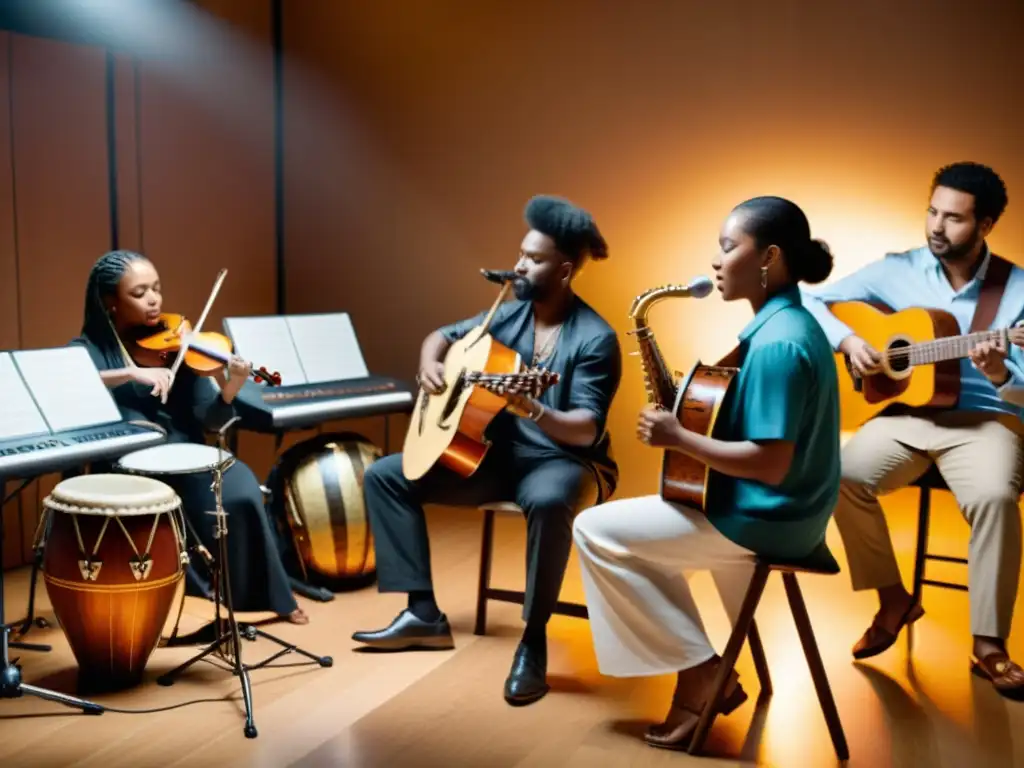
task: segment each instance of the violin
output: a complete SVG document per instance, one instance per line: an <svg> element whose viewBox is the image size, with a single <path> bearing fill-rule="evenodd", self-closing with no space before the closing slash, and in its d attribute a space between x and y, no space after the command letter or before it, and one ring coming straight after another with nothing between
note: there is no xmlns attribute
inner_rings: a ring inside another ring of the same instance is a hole
<svg viewBox="0 0 1024 768"><path fill-rule="evenodd" d="M183 363L197 375L211 375L225 367L229 362L233 349L230 339L225 335L215 332L193 332L191 323L181 314L161 313L159 331L134 340L135 349L131 355L144 364L164 368L180 351L184 340L188 341ZM253 367L250 373L256 383L266 382L269 386L279 386L282 378L278 372L271 373L264 367Z"/></svg>

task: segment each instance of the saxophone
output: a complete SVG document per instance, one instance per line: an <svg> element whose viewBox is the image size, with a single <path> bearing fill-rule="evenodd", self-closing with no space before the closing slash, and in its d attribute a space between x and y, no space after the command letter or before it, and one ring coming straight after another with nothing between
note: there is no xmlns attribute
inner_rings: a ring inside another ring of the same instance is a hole
<svg viewBox="0 0 1024 768"><path fill-rule="evenodd" d="M653 288L636 297L628 312L635 328L628 333L637 337L648 401L660 409L674 413L679 393L682 388L680 413L676 415L684 429L708 436L713 435L719 410L739 369L723 365L705 366L698 361L679 387L671 373L647 320L648 315L655 304L670 298L703 297L709 294L713 286L708 278L698 278L689 285L667 285ZM697 459L676 451L664 451L660 494L665 500L684 504L705 513L708 508L708 492L711 473L709 468Z"/></svg>
<svg viewBox="0 0 1024 768"><path fill-rule="evenodd" d="M666 299L687 297L695 294L690 286L673 284L651 288L634 299L629 311L629 319L634 323L634 329L628 333L637 337L644 377L644 383L648 401L661 409L672 410L675 402L677 387L658 345L653 332L646 319L653 306Z"/></svg>

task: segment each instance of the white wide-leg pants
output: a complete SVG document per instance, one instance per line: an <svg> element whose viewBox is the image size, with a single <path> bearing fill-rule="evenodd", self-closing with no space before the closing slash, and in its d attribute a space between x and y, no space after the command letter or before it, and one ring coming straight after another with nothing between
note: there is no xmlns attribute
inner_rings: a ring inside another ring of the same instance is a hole
<svg viewBox="0 0 1024 768"><path fill-rule="evenodd" d="M673 673L699 665L715 656L683 571L710 569L730 622L735 622L754 571L755 554L724 537L702 514L693 509L665 501L657 495L612 501L586 510L575 519L574 536L579 555L594 645L601 673L617 677L645 676Z"/></svg>

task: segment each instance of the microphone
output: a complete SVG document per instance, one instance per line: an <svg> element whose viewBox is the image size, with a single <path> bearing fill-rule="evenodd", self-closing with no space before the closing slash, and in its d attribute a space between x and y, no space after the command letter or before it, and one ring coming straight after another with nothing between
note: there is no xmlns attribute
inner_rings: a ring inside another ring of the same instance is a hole
<svg viewBox="0 0 1024 768"><path fill-rule="evenodd" d="M687 286L687 295L694 298L703 298L709 295L712 291L714 286L712 280L705 276L698 276L691 281Z"/></svg>
<svg viewBox="0 0 1024 768"><path fill-rule="evenodd" d="M502 271L482 269L480 271L484 278L499 285L504 283L513 281L517 278L517 274L513 271Z"/></svg>

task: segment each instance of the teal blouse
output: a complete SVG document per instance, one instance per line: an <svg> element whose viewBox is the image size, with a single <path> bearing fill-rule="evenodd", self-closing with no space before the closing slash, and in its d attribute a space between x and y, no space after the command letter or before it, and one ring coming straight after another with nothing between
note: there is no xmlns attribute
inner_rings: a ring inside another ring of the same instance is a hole
<svg viewBox="0 0 1024 768"><path fill-rule="evenodd" d="M782 559L805 557L823 541L827 524L838 498L840 479L840 429L838 383L834 352L819 324L803 306L798 288L792 287L771 297L739 335L740 368L729 399L723 408L723 420L717 437L731 441L792 441L796 447L789 472L779 486L713 473L709 493L709 519L725 537L761 555Z"/></svg>

